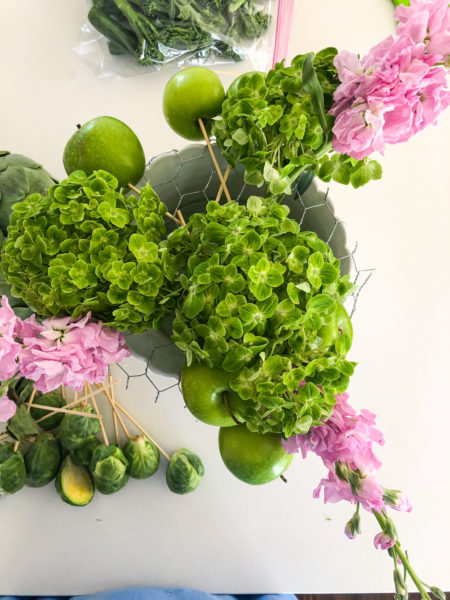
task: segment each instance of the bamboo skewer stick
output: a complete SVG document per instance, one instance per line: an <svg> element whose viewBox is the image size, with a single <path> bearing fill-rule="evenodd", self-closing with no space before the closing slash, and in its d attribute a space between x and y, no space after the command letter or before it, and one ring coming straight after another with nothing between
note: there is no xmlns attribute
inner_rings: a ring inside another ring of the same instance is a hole
<svg viewBox="0 0 450 600"><path fill-rule="evenodd" d="M145 435L159 450L163 456L165 456L168 461L170 461L170 457L161 447L135 419L131 415L121 404L116 401L115 404L124 415Z"/></svg>
<svg viewBox="0 0 450 600"><path fill-rule="evenodd" d="M180 210L177 210L177 214L181 223L182 226L185 226L186 224L186 223L182 214Z"/></svg>
<svg viewBox="0 0 450 600"><path fill-rule="evenodd" d="M117 410L113 403L111 403L112 412L116 443L118 446L119 442L119 436L118 425ZM112 381L111 371L108 368L108 382L109 390L111 394L111 397L113 401L115 400L114 395L114 385Z"/></svg>
<svg viewBox="0 0 450 600"><path fill-rule="evenodd" d="M35 422L38 423L52 416L58 412L60 411L55 409L55 407L47 407L47 409L53 411L48 414L42 417ZM67 409L74 406L80 402L78 399L66 404ZM98 394L103 393L103 388L93 392L94 396ZM114 385L120 382L120 380L115 380ZM73 411L69 411L72 413L73 415Z"/></svg>
<svg viewBox="0 0 450 600"><path fill-rule="evenodd" d="M209 151L220 181L223 187L224 192L228 202L232 200L230 195L220 168L215 155L204 124L202 119L199 117L198 122Z"/></svg>
<svg viewBox="0 0 450 600"><path fill-rule="evenodd" d="M181 224L179 220L170 213L171 212L166 211L165 215L176 222L179 226ZM130 189L139 195L141 194L141 192L137 187L130 183L129 182L128 186Z"/></svg>
<svg viewBox="0 0 450 600"><path fill-rule="evenodd" d="M219 203L224 189L222 184L221 184L216 198L215 201ZM228 165L226 170L224 174L224 181L226 182L231 171L231 165Z"/></svg>
<svg viewBox="0 0 450 600"><path fill-rule="evenodd" d="M105 387L103 387L102 390L110 403L111 406L118 419L121 426L127 438L130 439L131 437L125 424L121 416L118 411L116 406L116 402ZM100 384L96 384L97 388Z"/></svg>
<svg viewBox="0 0 450 600"><path fill-rule="evenodd" d="M92 402L94 409L100 417L100 413L97 405L96 400L92 392L92 387L86 381L85 386L85 390L87 390L89 385L91 402ZM109 440L107 436L105 428L103 424L102 420L100 420L100 425L102 434L104 441L105 446L109 446Z"/></svg>
<svg viewBox="0 0 450 600"><path fill-rule="evenodd" d="M83 416L88 418L92 418L101 419L103 418L101 414L86 413L87 412L71 410L67 408L69 405L66 406L66 408L61 408L51 407L43 405L37 404L32 404L36 408L52 411L53 414L57 412L67 414L79 416ZM43 419L38 419L37 423ZM30 405L30 403L25 403L26 405ZM79 403L78 399L76 403ZM51 415L46 415L47 417Z"/></svg>
<svg viewBox="0 0 450 600"><path fill-rule="evenodd" d="M32 404L37 392L38 391L34 388L30 396L29 402L28 405L27 412L30 413Z"/></svg>

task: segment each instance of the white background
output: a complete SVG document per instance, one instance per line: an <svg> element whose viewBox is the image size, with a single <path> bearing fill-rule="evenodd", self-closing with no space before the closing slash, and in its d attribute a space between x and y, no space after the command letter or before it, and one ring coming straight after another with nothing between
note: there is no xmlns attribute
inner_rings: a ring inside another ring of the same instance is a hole
<svg viewBox="0 0 450 600"><path fill-rule="evenodd" d="M363 515L363 536L350 542L342 531L353 510L344 504L326 505L312 498L312 491L324 472L318 460L294 460L287 485L278 480L264 487L249 487L230 476L220 461L215 429L195 422L185 409L179 391L165 392L155 405L153 391L144 379L136 379L118 395L170 452L185 445L203 456L207 474L196 492L185 497L171 494L165 486L163 467L151 481L131 481L124 490L113 496L96 495L90 506L80 509L62 503L51 484L43 489L25 489L15 496L0 498L0 594L76 594L133 585L193 586L211 592L248 593L265 592L379 592L392 590L390 559L371 544L377 527L371 514ZM384 464L379 476L384 485L404 489L415 507L411 515L395 514L402 539L422 579L450 590L448 539L450 531L448 504L450 463L448 447L449 409L450 270L449 265L449 162L450 111L446 111L437 128L430 128L408 143L389 148L383 160L384 178L356 191L332 182L330 191L338 216L346 222L350 238L359 240L358 267L377 269L361 295L354 321L355 337L350 357L360 363L349 390L353 404L376 412L387 443L378 453ZM121 118L137 132L149 158L161 152L182 146L186 143L169 129L162 118L161 98L168 71L131 79L96 81L80 68L79 58L73 52L86 12L85 0L0 0L0 47L2 62L0 97L0 147L40 160L56 177L63 178L62 152L76 125L103 114ZM289 56L331 45L362 53L394 30L391 0L297 0L292 26ZM134 372L143 371L142 363L133 362ZM223 74L225 87L233 77ZM230 70L245 70L240 64Z"/></svg>

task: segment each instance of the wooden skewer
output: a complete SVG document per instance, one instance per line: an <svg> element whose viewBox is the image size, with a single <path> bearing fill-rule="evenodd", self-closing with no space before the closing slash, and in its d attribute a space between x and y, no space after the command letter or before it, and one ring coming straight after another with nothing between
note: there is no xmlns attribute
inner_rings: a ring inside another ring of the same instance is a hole
<svg viewBox="0 0 450 600"><path fill-rule="evenodd" d="M205 127L202 119L199 117L198 122L200 127L215 167L220 181L223 187L224 192L228 202L232 200L227 187L223 176L215 155L212 147Z"/></svg>
<svg viewBox="0 0 450 600"><path fill-rule="evenodd" d="M180 210L177 210L177 213L182 226L185 226L186 224L185 220Z"/></svg>
<svg viewBox="0 0 450 600"><path fill-rule="evenodd" d="M130 189L139 195L140 195L141 191L135 186L133 184L129 183L128 186Z"/></svg>
<svg viewBox="0 0 450 600"><path fill-rule="evenodd" d="M37 390L34 388L30 396L30 397L28 405L27 412L30 413L31 407L33 403L33 401L36 395Z"/></svg>
<svg viewBox="0 0 450 600"><path fill-rule="evenodd" d="M46 407L47 409L53 411L46 415L45 415L36 421L36 423L39 423L44 420L47 419L52 416L58 412L60 412L55 409L55 407ZM66 403L66 408L69 408L74 406L80 402L81 401L77 399L67 404ZM98 394L103 393L103 389L102 388L92 393L94 396ZM116 384L120 382L120 380L117 380L113 383ZM73 412L72 410L71 413Z"/></svg>
<svg viewBox="0 0 450 600"><path fill-rule="evenodd" d="M215 201L219 203L224 189L222 184L221 184L216 198ZM224 174L224 181L226 182L231 171L231 165L228 165L226 170Z"/></svg>
<svg viewBox="0 0 450 600"><path fill-rule="evenodd" d="M116 406L116 402L105 387L103 387L102 390L110 403L111 406L118 419L121 426L127 438L130 439L131 437L125 424L121 416L118 411ZM96 384L97 387L99 387L99 384ZM112 392L112 387L111 390Z"/></svg>
<svg viewBox="0 0 450 600"><path fill-rule="evenodd" d="M124 415L145 435L160 451L164 455L168 461L170 461L170 457L161 447L135 419L131 415L121 404L116 401L115 404Z"/></svg>
<svg viewBox="0 0 450 600"><path fill-rule="evenodd" d="M86 381L85 385L85 389L87 390L89 385L91 401L96 412L96 414L100 416L100 413L97 405L96 400L92 392L92 387ZM104 440L104 444L109 447L109 441L102 420L100 420L100 424L102 435Z"/></svg>
<svg viewBox="0 0 450 600"><path fill-rule="evenodd" d="M51 407L43 405L37 404L32 404L36 408L52 411L54 414L55 412L69 414L79 416L83 416L89 418L96 418L101 420L103 418L101 414L96 414L88 413L81 411L70 410L67 404L66 408L61 408ZM25 403L26 405L30 405L30 403ZM75 403L79 403L78 399ZM35 422L38 422L42 419L38 419L40 420ZM48 416L50 415L45 415Z"/></svg>
<svg viewBox="0 0 450 600"><path fill-rule="evenodd" d="M115 435L116 444L119 445L119 440L118 421L116 412L115 408L113 404L111 404L113 420ZM110 370L108 370L108 384L112 397L113 400L114 398L114 389L112 381L112 378Z"/></svg>
<svg viewBox="0 0 450 600"><path fill-rule="evenodd" d="M129 183L128 186L130 189L139 195L141 194L141 190L140 190L135 186L133 184ZM179 226L181 224L179 220L174 217L170 212L166 211L165 215L176 222Z"/></svg>

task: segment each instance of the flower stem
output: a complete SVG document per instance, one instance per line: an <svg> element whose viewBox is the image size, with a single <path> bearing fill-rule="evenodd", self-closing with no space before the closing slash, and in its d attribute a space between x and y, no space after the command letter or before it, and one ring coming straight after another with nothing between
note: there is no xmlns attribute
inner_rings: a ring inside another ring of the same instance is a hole
<svg viewBox="0 0 450 600"><path fill-rule="evenodd" d="M420 593L423 600L431 600L421 581L413 569L409 561L407 556L401 548L399 540L397 541L393 547L398 557L414 583L417 589ZM383 516L375 511L373 513L384 532L385 520Z"/></svg>

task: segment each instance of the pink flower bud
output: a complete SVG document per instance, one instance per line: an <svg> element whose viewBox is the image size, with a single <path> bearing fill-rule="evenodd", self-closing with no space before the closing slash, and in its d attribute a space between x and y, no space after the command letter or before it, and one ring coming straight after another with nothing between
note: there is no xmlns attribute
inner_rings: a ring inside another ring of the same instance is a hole
<svg viewBox="0 0 450 600"><path fill-rule="evenodd" d="M380 532L375 536L374 541L374 545L376 549L386 550L390 548L395 545L396 541L396 540L391 538L389 535L384 532Z"/></svg>

